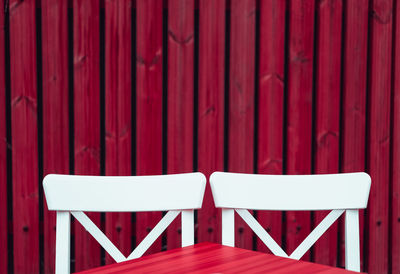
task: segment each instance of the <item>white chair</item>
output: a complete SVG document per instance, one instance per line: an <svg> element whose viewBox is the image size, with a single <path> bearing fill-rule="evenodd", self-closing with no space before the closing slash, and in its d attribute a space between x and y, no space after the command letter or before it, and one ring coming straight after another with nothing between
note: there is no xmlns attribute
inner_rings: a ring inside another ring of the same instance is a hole
<svg viewBox="0 0 400 274"><path fill-rule="evenodd" d="M185 174L148 176L128 176L124 177L102 176L48 175L43 180L44 193L47 201L48 209L57 211L56 238L56 274L70 273L70 215L72 214L99 243L116 262L128 260L140 257L151 245L177 216L182 212L182 247L194 244L194 209L201 208L206 182L205 176L201 173L189 173ZM131 212L154 211L169 211L134 250L130 255L126 258L104 234L87 216L83 211L94 212Z"/></svg>
<svg viewBox="0 0 400 274"><path fill-rule="evenodd" d="M268 175L215 172L210 176L210 183L215 204L217 208L222 208L222 244L229 246L234 246L234 211L240 216L271 251L275 255L299 260L329 227L345 212L345 253L346 269L360 272L359 228L358 209L366 208L371 184L371 177L365 173L358 173L315 175ZM292 254L288 255L272 238L249 212L247 209L256 210L332 210L295 250Z"/></svg>

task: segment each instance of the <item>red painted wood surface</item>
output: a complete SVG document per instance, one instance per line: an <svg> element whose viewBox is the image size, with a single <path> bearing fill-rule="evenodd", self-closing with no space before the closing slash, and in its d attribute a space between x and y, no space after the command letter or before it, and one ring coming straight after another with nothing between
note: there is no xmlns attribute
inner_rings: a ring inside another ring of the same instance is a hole
<svg viewBox="0 0 400 274"><path fill-rule="evenodd" d="M67 16L67 11L68 7L66 2L44 1L42 4L42 34L43 56L43 141L43 174L55 173L68 174L69 170L68 109L68 81ZM55 213L47 211L45 206L44 211L44 273L54 273L55 243Z"/></svg>
<svg viewBox="0 0 400 274"><path fill-rule="evenodd" d="M154 175L162 173L162 100L163 96L162 79L162 67L163 53L162 48L163 6L163 1L151 0L138 0L136 3L137 15L137 23L136 68L137 72L136 79L136 120L137 130L136 128L137 140L136 149L137 153L136 158L136 167L137 175ZM137 228L136 241L137 245L158 222L161 218L161 213L156 212L154 213L136 213ZM161 250L161 239L158 239L150 248L148 252L156 252Z"/></svg>
<svg viewBox="0 0 400 274"><path fill-rule="evenodd" d="M345 9L345 17L343 49L343 88L341 102L343 110L341 132L342 151L341 172L356 172L365 171L365 138L366 116L367 55L368 35L368 0L360 1L358 0L344 1ZM360 239L361 261L363 266L364 236L364 211L360 211L359 215L360 223ZM345 249L344 240L344 222L340 228L342 233L340 254L344 254ZM345 266L344 256L341 256L340 266Z"/></svg>
<svg viewBox="0 0 400 274"><path fill-rule="evenodd" d="M65 1L42 1L41 5L42 9L42 41L43 95L43 175L54 173L69 174L69 119L68 106L69 102L68 97L69 86L68 79L68 3ZM47 206L44 206L44 223L43 227L44 239L44 273L54 273L55 269L55 238L56 214L47 210Z"/></svg>
<svg viewBox="0 0 400 274"><path fill-rule="evenodd" d="M373 15L370 22L371 26L369 70L368 80L369 80L369 100L368 111L369 115L368 134L368 171L371 176L373 184L371 186L368 211L368 237L369 241L367 249L368 262L366 270L370 273L386 273L388 270L388 254L389 248L388 244L389 212L389 186L390 137L391 86L392 34L392 1L373 1L371 9Z"/></svg>
<svg viewBox="0 0 400 274"><path fill-rule="evenodd" d="M313 1L304 1L291 1L289 7L289 38L288 55L287 121L286 168L287 174L311 174L312 119L312 113L313 63L314 19L315 5ZM310 214L307 212L287 212L286 217L286 248L289 254L303 241L310 231ZM309 260L309 252L302 257Z"/></svg>
<svg viewBox="0 0 400 274"><path fill-rule="evenodd" d="M258 99L258 126L257 171L261 174L282 174L283 140L284 91L284 75L285 21L286 3L280 0L270 1L260 1L260 26L259 55L263 57L259 59L259 71L258 80L259 84ZM273 212L257 211L257 218L259 223L263 226L279 245L281 244L282 230L282 216L281 212ZM266 252L270 251L261 240L257 239L257 250Z"/></svg>
<svg viewBox="0 0 400 274"><path fill-rule="evenodd" d="M315 147L314 151L315 155L314 172L322 174L339 172L339 137L341 82L341 60L342 14L343 10L342 1L327 0L319 3L317 14L317 19L318 29L316 45L317 51L316 80L315 78L316 92L315 130L314 139ZM315 254L315 262L333 266L337 266L337 242L338 224L336 221L325 234L319 239L314 248ZM328 212L315 212L314 226L320 223L325 217Z"/></svg>
<svg viewBox="0 0 400 274"><path fill-rule="evenodd" d="M0 247L0 264L0 273L7 273L8 267L7 265L8 261L8 246L7 239L8 235L7 224L8 220L7 215L7 149L6 106L5 75L5 67L5 9L4 0L0 0L0 109L2 109L0 115L0 242L3 243Z"/></svg>
<svg viewBox="0 0 400 274"><path fill-rule="evenodd" d="M399 41L400 33L400 5L396 4L395 16L396 15L394 20L395 24L394 29L395 27L394 56L394 70L393 75L394 79L393 90L393 118L392 123L393 127L392 130L393 134L392 147L393 154L392 163L392 180L391 185L392 187L391 192L392 210L390 224L391 222L391 234L390 251L392 255L390 268L392 273L400 273L400 235L396 232L400 231L400 172L397 167L400 162L400 130L399 126L400 118L400 73L400 39Z"/></svg>
<svg viewBox="0 0 400 274"><path fill-rule="evenodd" d="M168 103L167 148L167 172L171 174L193 171L193 98L194 94L193 90L194 68L194 0L169 0L168 5ZM181 221L180 216L170 226L167 231L167 243L168 249L176 248L181 246Z"/></svg>
<svg viewBox="0 0 400 274"><path fill-rule="evenodd" d="M114 176L127 176L131 175L132 148L131 144L132 132L131 120L132 86L131 71L132 73L131 14L132 0L116 1L107 1L105 3L105 109L105 127L106 151L105 164L106 170L104 174ZM131 243L131 233L132 226L130 213L106 213L106 234L109 238L121 251L127 257L132 250ZM115 261L107 254L106 259L106 263L111 263Z"/></svg>
<svg viewBox="0 0 400 274"><path fill-rule="evenodd" d="M243 172L252 173L254 169L254 150L253 152L254 144L254 98L255 40L255 32L256 4L254 0L236 1L232 0L230 8L230 44L229 77L230 81L229 90L229 133L228 144L229 148L228 161L228 170L232 172ZM235 231L236 246L249 249L252 249L252 238L253 234L251 230L240 217L236 216L235 227Z"/></svg>
<svg viewBox="0 0 400 274"><path fill-rule="evenodd" d="M15 273L38 273L40 267L44 273L52 272L54 265L54 216L44 204L43 220L39 219L39 174L52 172L69 173L69 152L75 152L74 166L76 174L100 174L100 166L104 166L106 174L131 174L132 158L138 174L161 174L163 170L170 173L191 171L197 160L197 169L209 176L214 170L224 170L224 144L227 144L227 169L233 171L270 173L307 174L311 173L367 171L372 174L372 188L367 217L360 211L360 233L363 270L373 273L399 273L399 189L397 165L398 161L398 57L399 5L395 0L297 1L177 1L49 1L0 1L0 28L0 104L6 107L4 74L10 75L11 117L0 115L0 168L0 239L5 244L7 234L13 237L9 246L0 245L0 272L7 272L6 265L13 261ZM259 221L290 252L304 239L311 227L311 216L307 213L276 213L257 212ZM102 228L126 255L131 250L131 239L141 240L161 217L161 213L137 214L138 225L131 223L130 214L108 214ZM220 242L220 217L207 187L203 208L198 214L197 241ZM78 225L72 231L76 246L76 270L100 264L100 246ZM337 234L324 236L314 249L314 258L319 262L344 264L343 221L339 226L339 242L334 240ZM167 248L180 243L177 220L166 235ZM100 84L105 81L105 120L100 117ZM7 166L12 167L11 197L7 197ZM11 133L11 159L7 158L5 133ZM237 237L248 248L253 248L252 236ZM10 5L10 28L4 28L4 12L8 13ZM38 87L43 86L42 104L37 104ZM104 30L99 17L103 2L105 14ZM161 240L157 240L151 252L161 251ZM224 132L224 111L228 114L228 132ZM68 94L72 84L75 99L69 103ZM42 121L37 121L38 114L37 105L42 105ZM106 138L105 151L100 151L100 138ZM198 29L198 57L193 34ZM68 72L68 58L73 58L74 67ZM137 18L133 18L130 2L135 5ZM99 136L102 123L106 128L106 136ZM136 64L131 64L133 58L131 50L137 51ZM100 44L100 35L105 32L104 48ZM256 249L268 251L258 240ZM11 251L12 260L6 259L5 250ZM163 36L166 40L167 52L163 52ZM74 119L74 128L69 128L69 119ZM5 66L4 60L9 58L11 67ZM258 22L255 15L256 5L259 9ZM37 148L43 142L43 155ZM92 247L95 256L86 255ZM10 209L13 219L6 220ZM100 56L105 56L105 63L100 63ZM104 69L106 79L99 79ZM94 221L99 222L99 215L94 214ZM100 164L102 152L107 156ZM228 88L225 93L225 71ZM226 27L226 14L231 15ZM225 95L229 107L225 110ZM37 132L41 122L43 132ZM71 130L74 140L68 140ZM74 147L69 148L69 141L73 141ZM73 33L73 41L66 40ZM322 216L316 214L315 223ZM137 74L132 76L132 65ZM68 19L68 10L74 16ZM12 125L7 127L9 117Z"/></svg>
<svg viewBox="0 0 400 274"><path fill-rule="evenodd" d="M394 19L395 24L394 27L395 32L394 35L394 53L393 60L394 64L393 69L393 97L392 138L392 161L391 165L392 179L390 192L392 204L388 205L392 208L390 224L391 222L391 242L389 242L390 249L388 254L391 254L391 265L389 265L389 272L391 269L391 273L400 273L400 233L398 233L400 230L400 171L398 167L400 164L400 7L399 3L396 3L394 13L396 17Z"/></svg>
<svg viewBox="0 0 400 274"><path fill-rule="evenodd" d="M111 265L83 272L81 274L98 273L130 273L134 272L145 273L297 273L355 273L343 269L325 266L313 263L299 261L239 248L230 247L212 243L201 243L196 245L183 248L180 248L143 257L138 259Z"/></svg>
<svg viewBox="0 0 400 274"><path fill-rule="evenodd" d="M225 1L202 0L199 3L199 73L198 104L198 170L204 173L208 178L214 170L222 171L224 167L224 92L225 88L224 81L224 70L225 58L224 54L225 46ZM221 242L220 212L214 207L210 186L207 183L202 206L202 209L198 211L198 241L201 242L207 241L216 242Z"/></svg>
<svg viewBox="0 0 400 274"><path fill-rule="evenodd" d="M12 157L13 203L13 246L14 273L37 273L39 269L39 229L38 220L39 216L38 189L38 142L37 119L37 71L36 46L35 1L9 1L10 54L11 100Z"/></svg>
<svg viewBox="0 0 400 274"><path fill-rule="evenodd" d="M73 24L74 46L73 50L74 66L74 127L75 146L74 150L75 154L75 174L94 175L100 175L100 79L99 81L100 74L99 61L100 57L99 48L100 41L99 34L100 3L96 0L90 1L75 0L73 3ZM75 224L75 270L78 271L94 267L100 265L100 248L98 243L85 230L77 221ZM99 226L100 220L100 213L90 213L88 216Z"/></svg>

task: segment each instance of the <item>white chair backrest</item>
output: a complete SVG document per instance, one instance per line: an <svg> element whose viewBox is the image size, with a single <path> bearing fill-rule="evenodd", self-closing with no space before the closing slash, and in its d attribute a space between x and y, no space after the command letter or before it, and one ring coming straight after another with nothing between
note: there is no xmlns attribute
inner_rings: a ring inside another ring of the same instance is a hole
<svg viewBox="0 0 400 274"><path fill-rule="evenodd" d="M240 216L275 255L296 259L300 259L328 228L339 218L342 213L346 211L346 225L345 234L346 245L345 249L346 255L346 269L360 272L359 237L358 209L366 208L371 184L371 177L365 173L332 174L320 175L269 175L214 172L209 179L216 208L222 208L222 241L224 245L234 246L234 211ZM298 247L291 255L286 254L250 213L247 209L258 210L332 210Z"/></svg>
<svg viewBox="0 0 400 274"><path fill-rule="evenodd" d="M119 262L140 257L178 215L182 212L182 246L192 245L194 241L194 209L201 208L206 182L205 176L201 173L187 173L185 174L146 176L93 176L59 175L51 174L46 176L43 181L44 192L49 210L57 210L56 253L56 273L70 273L70 215L73 215L110 255L115 261ZM169 211L134 250L129 256L125 257L93 222L87 216L83 211L96 212L133 212L156 211Z"/></svg>

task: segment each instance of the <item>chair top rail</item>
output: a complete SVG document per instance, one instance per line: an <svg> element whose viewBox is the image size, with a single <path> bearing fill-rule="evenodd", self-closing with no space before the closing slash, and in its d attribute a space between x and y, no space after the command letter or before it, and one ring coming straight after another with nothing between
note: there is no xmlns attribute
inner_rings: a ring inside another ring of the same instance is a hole
<svg viewBox="0 0 400 274"><path fill-rule="evenodd" d="M144 176L95 176L61 175L51 174L46 176L43 181L44 190L49 210L66 211L118 212L131 212L172 210L193 209L201 208L206 182L205 176L201 173L187 173L183 174Z"/></svg>
<svg viewBox="0 0 400 274"><path fill-rule="evenodd" d="M272 175L250 174L219 172L214 172L210 178L211 187L216 207L223 208L238 208L260 210L322 210L345 209L357 209L366 208L371 184L371 177L366 173L349 173L314 175Z"/></svg>

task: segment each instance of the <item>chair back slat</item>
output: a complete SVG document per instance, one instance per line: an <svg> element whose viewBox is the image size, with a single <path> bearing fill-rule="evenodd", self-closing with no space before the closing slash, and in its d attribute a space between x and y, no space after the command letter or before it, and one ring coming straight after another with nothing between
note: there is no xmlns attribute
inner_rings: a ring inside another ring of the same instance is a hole
<svg viewBox="0 0 400 274"><path fill-rule="evenodd" d="M172 210L167 213L157 224L132 252L128 257L127 260L133 259L141 257L154 242L164 231L178 215L179 215L180 211ZM183 247L183 242L182 245Z"/></svg>
<svg viewBox="0 0 400 274"><path fill-rule="evenodd" d="M126 212L159 211L189 209L196 209L201 207L206 180L205 176L200 173L188 173L184 174L165 175L147 176L90 176L68 175L56 175L52 174L48 175L44 178L43 185L49 210L108 212Z"/></svg>
<svg viewBox="0 0 400 274"><path fill-rule="evenodd" d="M235 210L238 214L249 226L266 246L270 249L273 254L278 256L285 257L289 257L285 251L280 247L270 235L259 223L250 213L248 210L244 209L237 209Z"/></svg>
<svg viewBox="0 0 400 274"><path fill-rule="evenodd" d="M292 253L289 257L290 258L298 260L308 251L311 247L329 228L342 214L345 210L332 210L314 229Z"/></svg>
<svg viewBox="0 0 400 274"><path fill-rule="evenodd" d="M257 210L321 210L344 209L357 209L366 208L370 189L371 180L368 174L364 173L331 174L323 175L268 175L215 172L211 175L210 180L214 200L216 207L229 208L241 208Z"/></svg>
<svg viewBox="0 0 400 274"><path fill-rule="evenodd" d="M104 249L116 262L121 262L126 260L126 258L121 252L109 239L90 219L84 212L78 211L77 211L70 212L80 224L87 230Z"/></svg>

